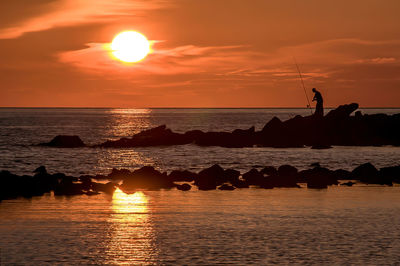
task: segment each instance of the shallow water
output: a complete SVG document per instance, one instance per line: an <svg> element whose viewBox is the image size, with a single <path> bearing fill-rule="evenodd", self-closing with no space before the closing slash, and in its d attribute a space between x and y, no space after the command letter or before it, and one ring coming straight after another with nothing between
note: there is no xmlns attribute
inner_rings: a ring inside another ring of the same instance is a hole
<svg viewBox="0 0 400 266"><path fill-rule="evenodd" d="M400 187L357 186L353 187L332 187L327 190L287 189L264 190L260 189L247 189L232 191L163 191L141 192L129 195L117 191L114 196L100 195L90 197L80 196L70 198L47 196L30 200L23 199L4 201L0 204L0 240L2 264L65 264L199 264L203 265L218 264L252 264L257 265L274 264L373 264L378 265L397 264L400 260Z"/></svg>

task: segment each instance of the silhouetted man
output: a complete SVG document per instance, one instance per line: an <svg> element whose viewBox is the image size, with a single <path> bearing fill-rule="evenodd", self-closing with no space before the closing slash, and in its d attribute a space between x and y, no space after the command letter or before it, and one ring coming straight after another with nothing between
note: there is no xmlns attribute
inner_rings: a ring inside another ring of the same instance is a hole
<svg viewBox="0 0 400 266"><path fill-rule="evenodd" d="M316 107L314 114L314 115L319 117L323 117L324 114L323 109L323 99L321 93L314 88L311 90L314 92L314 96L312 101L316 101L317 102Z"/></svg>

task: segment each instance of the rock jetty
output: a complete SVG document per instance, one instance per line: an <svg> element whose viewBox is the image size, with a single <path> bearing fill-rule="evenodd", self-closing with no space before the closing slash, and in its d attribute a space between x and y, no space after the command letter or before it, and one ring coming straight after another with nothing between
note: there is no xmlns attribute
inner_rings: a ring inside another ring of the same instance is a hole
<svg viewBox="0 0 400 266"><path fill-rule="evenodd" d="M261 131L256 131L254 127L245 130L237 129L231 132L205 132L198 130L189 131L184 133L177 133L163 125L138 133L129 138L122 138L118 140L110 140L90 147L115 148L123 148L195 144L201 146L216 146L234 148L259 146L264 147L302 147L307 146L317 149L324 149L329 148L333 145L340 146L365 146L400 145L400 114L391 115L381 114L368 115L357 111L354 115L350 115L359 108L357 102L352 104L342 105L331 111L324 117L310 116L303 117L299 115L285 121L275 117L270 120ZM67 148L88 146L77 136L57 136L48 143L43 143L40 145Z"/></svg>

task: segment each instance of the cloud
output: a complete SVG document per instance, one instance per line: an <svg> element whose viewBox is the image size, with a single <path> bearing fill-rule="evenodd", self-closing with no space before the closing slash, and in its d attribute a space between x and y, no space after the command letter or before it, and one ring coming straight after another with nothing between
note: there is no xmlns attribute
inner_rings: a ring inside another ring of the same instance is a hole
<svg viewBox="0 0 400 266"><path fill-rule="evenodd" d="M374 64L382 64L393 63L397 61L396 58L392 57L376 57L378 58L366 59L360 59L355 61L355 63L359 63Z"/></svg>
<svg viewBox="0 0 400 266"><path fill-rule="evenodd" d="M156 47L166 43L153 41L153 51L144 61L133 64L124 64L118 61L114 60L107 49L108 44L90 43L88 47L80 50L64 52L59 55L59 60L64 63L73 65L82 71L115 79L130 79L134 77L142 77L146 75L178 75L187 74L196 75L205 74L219 80L244 80L251 81L263 79L292 81L299 78L295 63L295 55L298 62L304 78L317 82L331 78L350 67L354 67L355 63L367 63L374 64L397 63L395 57L376 56L371 59L361 59L368 55L378 55L385 51L390 54L399 55L400 42L396 41L384 42L375 42L356 39L336 39L295 46L289 46L267 53L254 51L251 46L245 45L221 46L206 46L186 45L170 48Z"/></svg>
<svg viewBox="0 0 400 266"><path fill-rule="evenodd" d="M110 44L106 43L89 43L86 48L74 51L63 52L59 54L59 60L64 63L71 64L83 71L98 75L124 79L136 76L149 74L166 75L175 75L191 73L197 73L212 72L217 73L225 69L231 68L233 63L238 63L246 61L246 57L241 49L245 46L217 46L201 47L193 45L187 45L170 48L152 48L153 51L142 61L137 63L124 63L117 60L113 57L109 48ZM155 41L151 41L153 46L161 42Z"/></svg>
<svg viewBox="0 0 400 266"><path fill-rule="evenodd" d="M59 0L49 5L49 11L36 17L31 17L21 21L15 25L7 28L0 29L0 39L5 39L16 38L27 32L34 32L46 30L56 27L63 27L87 23L106 22L112 22L125 17L139 16L145 11L161 8L168 6L167 1L161 0Z"/></svg>

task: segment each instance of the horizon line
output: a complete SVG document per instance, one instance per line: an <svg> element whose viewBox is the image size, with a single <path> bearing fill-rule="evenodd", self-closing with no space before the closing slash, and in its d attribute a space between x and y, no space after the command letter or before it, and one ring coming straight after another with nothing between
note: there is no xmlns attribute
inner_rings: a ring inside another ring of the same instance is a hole
<svg viewBox="0 0 400 266"><path fill-rule="evenodd" d="M48 107L48 106L43 107L35 106L10 106L8 107L4 106L0 106L0 109L311 109L307 107L84 107L62 106L52 106ZM358 110L359 109L400 109L400 106L396 107L395 106L391 107L378 107L380 106L372 107L365 107L359 106ZM332 107L333 106L328 106L323 109L333 109L338 108L338 106ZM316 108L311 108L314 109Z"/></svg>

